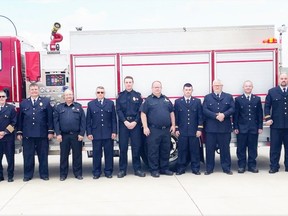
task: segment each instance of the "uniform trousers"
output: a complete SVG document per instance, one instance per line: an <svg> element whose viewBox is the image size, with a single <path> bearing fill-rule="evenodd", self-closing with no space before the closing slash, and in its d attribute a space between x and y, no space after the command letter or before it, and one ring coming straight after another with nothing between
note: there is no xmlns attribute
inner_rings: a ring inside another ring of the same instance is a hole
<svg viewBox="0 0 288 216"><path fill-rule="evenodd" d="M8 164L7 169L8 178L13 178L14 176L14 167L15 161L14 157L15 151L15 145L14 138L13 140L5 141L0 141L0 178L3 177L3 169L2 162L3 156L5 153L7 164Z"/></svg>
<svg viewBox="0 0 288 216"><path fill-rule="evenodd" d="M282 129L270 128L270 136L271 140L270 147L270 169L274 170L278 170L280 168L279 163L281 153L282 143L284 144L284 164L286 169L288 169L288 128L284 129Z"/></svg>
<svg viewBox="0 0 288 216"><path fill-rule="evenodd" d="M241 133L237 134L237 148L236 152L238 160L238 167L241 168L246 168L247 160L247 156L246 152L248 148L248 169L255 168L257 164L256 159L258 155L257 151L258 143L258 134L244 133Z"/></svg>
<svg viewBox="0 0 288 216"><path fill-rule="evenodd" d="M35 165L35 150L36 152L38 157L39 167L39 172L40 178L45 178L49 177L48 162L48 151L49 147L48 138L38 137L37 138L31 137L23 137L23 147L24 167L24 178L33 178Z"/></svg>
<svg viewBox="0 0 288 216"><path fill-rule="evenodd" d="M82 176L82 142L78 140L78 134L76 133L74 134L62 134L62 141L60 144L60 176L63 177L67 177L69 168L69 154L72 148L72 163L73 173L75 177L80 176Z"/></svg>
<svg viewBox="0 0 288 216"><path fill-rule="evenodd" d="M169 165L170 149L171 139L170 128L168 127L164 129L160 129L152 127L150 127L150 135L147 137L146 142L147 140L148 161L149 167L151 172L154 172L165 171L169 169Z"/></svg>
<svg viewBox="0 0 288 216"><path fill-rule="evenodd" d="M127 128L124 124L125 123L120 123L119 126L119 144L120 152L119 167L120 171L122 171L126 172L127 168L128 159L127 156L129 137L130 139L132 154L132 162L134 171L141 170L141 162L140 157L142 142L142 133L140 124L137 124L132 130Z"/></svg>
<svg viewBox="0 0 288 216"><path fill-rule="evenodd" d="M194 172L198 172L200 169L200 147L199 138L195 136L181 136L181 133L178 140L178 150L177 169L179 171L183 171L185 170L190 158L191 162L191 170Z"/></svg>
<svg viewBox="0 0 288 216"><path fill-rule="evenodd" d="M223 172L227 172L230 171L231 167L230 143L231 139L231 133L215 133L207 132L206 135L206 171L211 173L214 169L215 165L215 151L217 146L219 147L220 151L220 161L222 168Z"/></svg>
<svg viewBox="0 0 288 216"><path fill-rule="evenodd" d="M102 172L102 162L101 164L102 158L102 153L104 148L104 159L105 163L104 172L105 175L111 175L113 172L113 165L114 167L113 158L113 152L114 154L113 147L114 149L113 140L111 139L103 139L99 140L93 140L93 171L92 171L94 176L100 176Z"/></svg>

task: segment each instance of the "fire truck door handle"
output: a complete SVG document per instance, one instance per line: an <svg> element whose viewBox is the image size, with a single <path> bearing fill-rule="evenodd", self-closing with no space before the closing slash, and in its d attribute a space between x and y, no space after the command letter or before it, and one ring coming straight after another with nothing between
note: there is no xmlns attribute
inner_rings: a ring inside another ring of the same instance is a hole
<svg viewBox="0 0 288 216"><path fill-rule="evenodd" d="M11 88L12 102L16 101L15 100L14 95L14 68L16 67L12 66L11 69Z"/></svg>

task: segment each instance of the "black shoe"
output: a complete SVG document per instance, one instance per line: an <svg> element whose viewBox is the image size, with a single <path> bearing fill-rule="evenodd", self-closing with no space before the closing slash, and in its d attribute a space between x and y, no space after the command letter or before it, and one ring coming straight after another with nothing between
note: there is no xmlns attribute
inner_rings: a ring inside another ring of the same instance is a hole
<svg viewBox="0 0 288 216"><path fill-rule="evenodd" d="M65 181L66 179L65 175L64 177L63 175L61 178L60 176L60 181Z"/></svg>
<svg viewBox="0 0 288 216"><path fill-rule="evenodd" d="M204 175L209 175L213 173L213 171L205 171Z"/></svg>
<svg viewBox="0 0 288 216"><path fill-rule="evenodd" d="M105 177L108 178L112 178L112 174L105 174Z"/></svg>
<svg viewBox="0 0 288 216"><path fill-rule="evenodd" d="M134 174L139 177L145 177L146 175L143 171L139 170L137 170L137 172L136 170Z"/></svg>
<svg viewBox="0 0 288 216"><path fill-rule="evenodd" d="M75 178L79 180L83 180L83 177L81 176L76 176Z"/></svg>
<svg viewBox="0 0 288 216"><path fill-rule="evenodd" d="M126 176L126 171L125 173L122 169L117 175L118 178L124 178L122 177ZM107 176L106 175L106 177L107 177Z"/></svg>
<svg viewBox="0 0 288 216"><path fill-rule="evenodd" d="M25 182L32 180L30 179L32 178L24 177L23 180Z"/></svg>
<svg viewBox="0 0 288 216"><path fill-rule="evenodd" d="M4 177L0 177L0 182L3 181L4 181Z"/></svg>
<svg viewBox="0 0 288 216"><path fill-rule="evenodd" d="M13 182L15 180L12 178L8 178L8 182Z"/></svg>
<svg viewBox="0 0 288 216"><path fill-rule="evenodd" d="M165 171L160 171L160 174L162 174L171 176L175 173L169 170L163 170Z"/></svg>
<svg viewBox="0 0 288 216"><path fill-rule="evenodd" d="M274 173L278 172L278 170L270 169L269 172L271 174L276 174Z"/></svg>
<svg viewBox="0 0 288 216"><path fill-rule="evenodd" d="M285 172L288 172L288 168L285 168Z"/></svg>
<svg viewBox="0 0 288 216"><path fill-rule="evenodd" d="M226 170L228 171L222 171L228 175L233 175L233 172L230 170Z"/></svg>
<svg viewBox="0 0 288 216"><path fill-rule="evenodd" d="M248 171L254 173L258 173L260 171L256 168L248 168Z"/></svg>
<svg viewBox="0 0 288 216"><path fill-rule="evenodd" d="M193 174L197 175L201 175L201 172L199 171L192 171Z"/></svg>
<svg viewBox="0 0 288 216"><path fill-rule="evenodd" d="M181 175L185 173L185 170L178 170L176 173L176 175Z"/></svg>
<svg viewBox="0 0 288 216"><path fill-rule="evenodd" d="M93 179L99 179L100 177L100 175L95 175L94 174Z"/></svg>
<svg viewBox="0 0 288 216"><path fill-rule="evenodd" d="M153 172L151 172L151 176L155 178L161 177L160 176L159 172L155 171Z"/></svg>
<svg viewBox="0 0 288 216"><path fill-rule="evenodd" d="M245 168L238 168L238 173L242 173L241 174L245 172Z"/></svg>
<svg viewBox="0 0 288 216"><path fill-rule="evenodd" d="M42 180L47 181L49 180L49 177L41 177Z"/></svg>

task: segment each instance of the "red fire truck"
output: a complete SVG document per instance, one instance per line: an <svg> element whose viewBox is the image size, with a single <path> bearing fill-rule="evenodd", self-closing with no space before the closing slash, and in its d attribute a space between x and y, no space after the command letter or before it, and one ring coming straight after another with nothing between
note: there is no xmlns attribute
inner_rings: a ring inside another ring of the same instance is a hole
<svg viewBox="0 0 288 216"><path fill-rule="evenodd" d="M52 28L52 41L45 51L28 51L24 42L17 37L7 36L0 36L0 89L4 89L8 95L8 101L18 106L22 99L26 97L27 86L32 82L38 82L41 96L50 97L52 105L62 101L62 93L67 88L71 88L74 92L76 101L82 104L85 109L89 101L94 99L96 86L104 86L106 90L106 97L115 100L116 96L124 88L122 80L125 76L130 75L134 77L136 90L141 92L144 98L150 94L151 84L154 80L160 80L163 85L163 93L173 100L181 96L183 83L190 82L194 85L193 95L201 99L212 90L212 81L216 78L221 79L224 84L224 91L228 92L235 96L242 94L242 84L246 79L254 82L254 93L261 97L263 103L268 89L276 85L279 71L279 44L274 40L268 40L275 35L275 26L243 26L221 27L191 28L153 29L90 31L70 31L70 49L65 52L61 50L59 44L63 38L57 31L60 27L59 23ZM265 128L259 139L259 145L267 145L269 141L269 128ZM174 136L171 145L171 162L177 158L177 143ZM59 151L59 145L54 139L50 144L50 153ZM85 138L83 148L89 152L92 144ZM233 134L231 144L235 144L236 140ZM17 149L22 149L20 144Z"/></svg>

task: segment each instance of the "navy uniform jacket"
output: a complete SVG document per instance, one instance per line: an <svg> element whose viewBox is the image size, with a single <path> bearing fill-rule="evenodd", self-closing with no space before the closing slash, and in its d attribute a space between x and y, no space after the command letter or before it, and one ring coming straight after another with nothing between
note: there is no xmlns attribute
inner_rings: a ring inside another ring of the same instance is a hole
<svg viewBox="0 0 288 216"><path fill-rule="evenodd" d="M170 113L174 111L174 109L173 105L170 100L166 96L161 94L159 98L152 94L147 97L145 101L140 108L142 112L146 114L147 118L148 127L150 126L163 127L161 126L170 127L171 125L171 120Z"/></svg>
<svg viewBox="0 0 288 216"><path fill-rule="evenodd" d="M34 106L32 105L31 98L29 97L21 102L20 107L20 109L18 121L17 134L23 135L25 137L41 137L45 138L50 134L54 134L53 127L53 110L50 104L50 99L43 97L39 97Z"/></svg>
<svg viewBox="0 0 288 216"><path fill-rule="evenodd" d="M192 96L188 105L186 101L185 102L185 97L182 97L176 100L175 99L174 109L176 121L177 131L178 129L182 137L183 136L196 136L196 132L198 131L202 131L203 127L203 119L202 114L203 116L202 109L201 100L197 98L193 97Z"/></svg>
<svg viewBox="0 0 288 216"><path fill-rule="evenodd" d="M116 108L118 116L119 121L123 122L127 120L127 116L128 117L132 118L129 120L133 121L136 121L137 123L141 122L140 116L140 112L139 112L141 104L142 104L143 100L140 93L133 90L131 92L125 91L120 92L116 101Z"/></svg>
<svg viewBox="0 0 288 216"><path fill-rule="evenodd" d="M240 134L241 133L247 133L258 134L258 129L263 129L263 110L260 97L257 96L252 94L250 95L251 99L249 101L246 97L245 94L244 94L235 98L235 112L233 116L233 125L234 129L238 129Z"/></svg>
<svg viewBox="0 0 288 216"><path fill-rule="evenodd" d="M269 90L265 100L264 112L266 121L272 119L274 123L269 127L274 128L288 128L288 93L283 93L282 89L278 86L273 88ZM270 114L271 110L272 107L272 115Z"/></svg>
<svg viewBox="0 0 288 216"><path fill-rule="evenodd" d="M86 123L85 114L81 104L76 102L74 102L69 106L68 107L66 103L62 103L56 106L54 110L54 128L56 135L61 135L61 133L78 132L79 132L79 135L84 136L86 128Z"/></svg>
<svg viewBox="0 0 288 216"><path fill-rule="evenodd" d="M205 96L203 103L203 112L205 120L205 130L206 132L217 133L228 133L232 132L232 128L231 117L234 112L235 108L235 104L232 95L228 94L229 93L222 92L219 100L215 94L216 93L211 93ZM217 113L219 113L219 112L224 114L225 118L223 122L218 121L216 118Z"/></svg>
<svg viewBox="0 0 288 216"><path fill-rule="evenodd" d="M110 139L112 134L113 133L117 133L117 124L116 113L115 109L114 102L110 100L105 98L102 106L98 101L98 99L93 100L88 103L87 113L86 120L87 136L89 135L93 135L94 140L106 139Z"/></svg>
<svg viewBox="0 0 288 216"><path fill-rule="evenodd" d="M1 140L0 138L0 142L3 141L9 141L14 139L14 131L17 120L17 114L15 106L11 105L6 103L2 108L2 109L0 112L0 131L4 131L7 133Z"/></svg>

